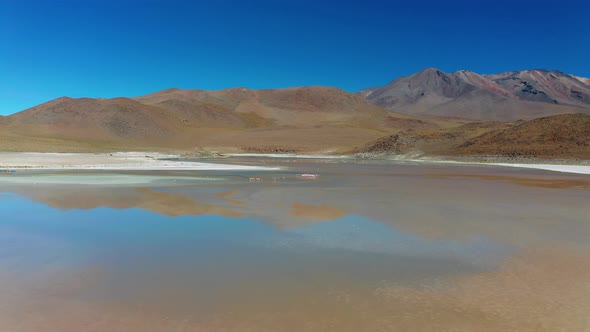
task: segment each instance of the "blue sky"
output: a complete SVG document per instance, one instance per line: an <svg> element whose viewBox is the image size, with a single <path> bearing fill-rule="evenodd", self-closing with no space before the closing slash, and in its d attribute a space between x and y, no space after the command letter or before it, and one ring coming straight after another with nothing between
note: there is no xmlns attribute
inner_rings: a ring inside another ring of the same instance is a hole
<svg viewBox="0 0 590 332"><path fill-rule="evenodd" d="M538 68L555 69L590 78L590 1L432 1L308 1L240 1L68 0L0 0L0 114L10 114L61 96L94 97L134 96L172 87L210 89L234 87L267 88L309 85L329 85L352 91L384 84L399 76L411 74L426 67L437 67L445 71L467 69L482 73L492 73L510 70Z"/></svg>

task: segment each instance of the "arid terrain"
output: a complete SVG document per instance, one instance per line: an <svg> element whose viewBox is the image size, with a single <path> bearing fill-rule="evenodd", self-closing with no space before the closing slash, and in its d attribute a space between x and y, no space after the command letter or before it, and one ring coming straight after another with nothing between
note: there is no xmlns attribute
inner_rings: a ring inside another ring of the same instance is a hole
<svg viewBox="0 0 590 332"><path fill-rule="evenodd" d="M557 71L541 70L528 70L502 73L493 75L482 75L465 70L448 74L435 68L428 68L413 75L396 79L386 86L366 89L358 93L369 101L384 108L412 114L423 114L453 116L481 120L512 121L566 113L590 113L590 86L585 79Z"/></svg>
<svg viewBox="0 0 590 332"><path fill-rule="evenodd" d="M475 122L452 128L432 130L408 130L375 140L355 150L360 153L425 155L436 156L459 157L463 156L520 159L579 159L586 160L590 159L590 115L580 114L565 114L527 121L507 122Z"/></svg>
<svg viewBox="0 0 590 332"><path fill-rule="evenodd" d="M416 156L445 156L449 157L482 156L541 158L589 159L590 153L588 145L588 119L590 112L590 85L587 79L555 71L532 70L480 75L466 70L448 74L431 67L411 76L398 78L384 87L367 89L354 94L332 87L306 87L258 90L237 88L213 91L170 89L132 98L95 99L62 97L0 119L0 151L68 152L153 151L202 153L207 151L260 153L389 154L408 154Z"/></svg>
<svg viewBox="0 0 590 332"><path fill-rule="evenodd" d="M551 159L556 158L570 158L590 159L590 115L582 114L568 114L563 115L541 118L518 124L503 130L495 130L468 140L449 152L462 155L496 155L512 157L526 157Z"/></svg>
<svg viewBox="0 0 590 332"><path fill-rule="evenodd" d="M389 111L368 102L361 97L336 88L316 87L303 87L272 90L252 90L241 88L213 91L171 89L135 98L96 99L63 97L3 118L0 127L0 150L11 151L102 151L125 150L206 150L271 152L334 151L377 138L392 132L410 128L432 128L456 126L464 120L415 116Z"/></svg>

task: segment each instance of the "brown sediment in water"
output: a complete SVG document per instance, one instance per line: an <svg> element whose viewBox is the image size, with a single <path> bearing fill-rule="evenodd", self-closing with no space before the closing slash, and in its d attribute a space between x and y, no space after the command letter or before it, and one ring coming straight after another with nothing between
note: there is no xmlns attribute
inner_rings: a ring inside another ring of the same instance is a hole
<svg viewBox="0 0 590 332"><path fill-rule="evenodd" d="M430 313L422 323L434 326L447 327L443 330L465 331L588 331L590 327L590 257L587 252L563 249L548 249L546 250L534 250L526 254L511 258L497 270L486 273L468 276L452 281L449 285L416 289L392 286L378 289L377 294L384 298L385 303L403 301L405 310L420 313ZM408 327L417 322L407 321ZM437 318L432 321L427 318Z"/></svg>
<svg viewBox="0 0 590 332"><path fill-rule="evenodd" d="M570 249L535 250L509 259L496 270L436 281L432 280L416 287L388 284L366 289L331 289L327 284L322 292L317 289L290 291L286 289L283 297L274 297L263 294L256 298L244 298L218 308L212 313L204 314L188 310L170 313L166 303L155 303L125 307L103 303L99 305L70 298L61 298L39 293L25 295L16 292L0 298L0 309L6 308L12 320L0 321L0 329L18 325L21 331L127 331L210 331L214 332L253 331L339 331L525 331L587 331L590 327L590 258L587 252ZM36 298L32 302L27 296Z"/></svg>
<svg viewBox="0 0 590 332"><path fill-rule="evenodd" d="M232 210L211 204L205 204L180 194L167 193L157 192L146 188L136 189L144 195L141 200L136 206L144 209L171 216L211 214L232 217L240 217L242 214Z"/></svg>
<svg viewBox="0 0 590 332"><path fill-rule="evenodd" d="M238 190L229 190L231 191L226 191L218 193L215 196L222 198L227 198L236 194L240 191Z"/></svg>
<svg viewBox="0 0 590 332"><path fill-rule="evenodd" d="M281 302L263 303L245 301L228 310L231 314L220 315L196 326L206 331L463 331L585 331L590 329L590 256L581 250L536 250L511 258L497 270L445 280L428 282L416 288L393 285L385 285L372 290L349 289L337 290L326 293L294 294Z"/></svg>
<svg viewBox="0 0 590 332"><path fill-rule="evenodd" d="M289 212L291 216L307 219L316 220L333 220L341 218L347 215L345 211L338 208L333 207L325 205L310 205L298 203L293 203Z"/></svg>
<svg viewBox="0 0 590 332"><path fill-rule="evenodd" d="M247 204L247 202L241 200L231 199L226 199L227 202L233 205L242 206L248 205Z"/></svg>
<svg viewBox="0 0 590 332"><path fill-rule="evenodd" d="M235 199L231 199L230 197L235 195L240 191L236 189L237 190L232 190L219 193L218 192L215 196L220 198L224 198L226 202L232 205L240 206L244 206L247 205L247 202L240 200Z"/></svg>
<svg viewBox="0 0 590 332"><path fill-rule="evenodd" d="M462 174L440 173L434 173L429 176L439 179L455 179L459 178L470 179L476 179L492 181L503 181L522 186L543 188L562 189L590 189L590 180L555 178L537 178L527 177L507 176L497 175L475 174Z"/></svg>

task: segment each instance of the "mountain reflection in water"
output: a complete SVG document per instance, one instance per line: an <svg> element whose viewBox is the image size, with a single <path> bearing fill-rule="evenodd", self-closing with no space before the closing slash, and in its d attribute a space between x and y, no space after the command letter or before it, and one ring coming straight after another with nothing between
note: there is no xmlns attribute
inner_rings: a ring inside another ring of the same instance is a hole
<svg viewBox="0 0 590 332"><path fill-rule="evenodd" d="M498 168L368 163L320 163L313 160L294 163L284 159L280 172L147 172L101 173L102 178L118 178L117 183L77 183L73 180L93 176L91 172L15 174L0 189L0 330L35 331L167 331L171 330L244 331L464 330L493 331L583 330L588 328L590 261L590 216L586 205L590 196L585 176ZM297 176L303 173L320 173L319 179L307 180ZM30 181L33 175L38 179L48 176L50 181ZM262 181L249 182L253 175Z"/></svg>

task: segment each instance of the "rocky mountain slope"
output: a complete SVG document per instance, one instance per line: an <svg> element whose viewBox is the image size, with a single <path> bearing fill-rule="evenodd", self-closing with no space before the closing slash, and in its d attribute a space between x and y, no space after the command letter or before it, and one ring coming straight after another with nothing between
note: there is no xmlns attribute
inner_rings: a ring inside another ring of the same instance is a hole
<svg viewBox="0 0 590 332"><path fill-rule="evenodd" d="M590 115L582 114L565 114L535 119L528 121L504 122L475 122L456 127L432 130L407 130L372 141L358 148L355 152L372 154L423 155L453 157L479 157L531 159L590 159Z"/></svg>
<svg viewBox="0 0 590 332"><path fill-rule="evenodd" d="M456 155L455 151L457 147L465 142L488 132L507 129L516 124L509 122L474 122L455 127L432 129L410 129L377 139L355 149L354 152L358 153L381 154L391 154L420 156L425 155Z"/></svg>
<svg viewBox="0 0 590 332"><path fill-rule="evenodd" d="M482 75L464 70L448 74L435 68L428 68L413 75L396 79L386 86L362 90L358 93L371 102L384 108L410 114L426 114L444 116L453 116L483 120L511 121L519 119L530 119L550 115L581 112L590 114L590 87L589 80L571 75L567 75L557 71L535 70L508 72L495 75Z"/></svg>
<svg viewBox="0 0 590 332"><path fill-rule="evenodd" d="M565 74L559 71L539 70L527 70L523 71L508 72L494 75L484 76L520 99L525 100L565 105L574 105L586 107L590 107L590 86L587 79Z"/></svg>
<svg viewBox="0 0 590 332"><path fill-rule="evenodd" d="M582 114L568 114L536 119L521 123L513 127L498 131L492 131L466 141L453 150L451 154L468 155L482 155L537 158L543 158L547 159L562 158L590 159L590 115Z"/></svg>

